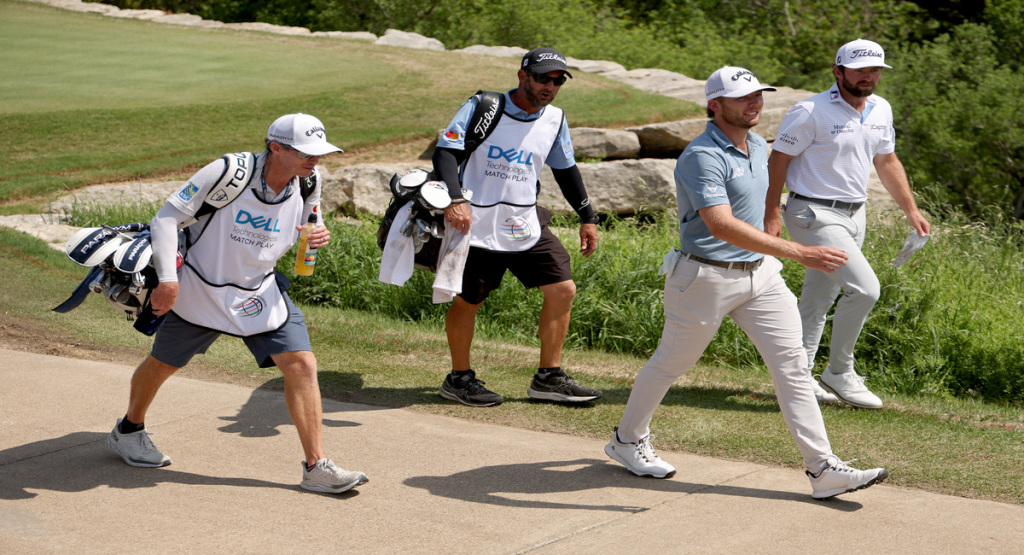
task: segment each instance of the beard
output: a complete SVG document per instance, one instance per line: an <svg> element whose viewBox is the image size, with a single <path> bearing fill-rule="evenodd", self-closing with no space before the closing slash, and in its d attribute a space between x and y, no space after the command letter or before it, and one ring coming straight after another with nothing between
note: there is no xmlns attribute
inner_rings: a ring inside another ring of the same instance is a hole
<svg viewBox="0 0 1024 555"><path fill-rule="evenodd" d="M734 112L729 110L723 110L722 115L723 121L728 124L743 129L750 129L756 126L759 122L759 115L752 120L748 119L744 116L742 111L738 112Z"/></svg>
<svg viewBox="0 0 1024 555"><path fill-rule="evenodd" d="M844 75L841 83L840 84L842 88L855 97L867 97L874 93L877 84L871 84L867 89L858 87L857 84L850 82Z"/></svg>
<svg viewBox="0 0 1024 555"><path fill-rule="evenodd" d="M527 101L531 106L537 109L544 108L552 102L556 94L552 94L547 98L542 98L534 87L534 83L531 82L529 76L527 81L522 87Z"/></svg>

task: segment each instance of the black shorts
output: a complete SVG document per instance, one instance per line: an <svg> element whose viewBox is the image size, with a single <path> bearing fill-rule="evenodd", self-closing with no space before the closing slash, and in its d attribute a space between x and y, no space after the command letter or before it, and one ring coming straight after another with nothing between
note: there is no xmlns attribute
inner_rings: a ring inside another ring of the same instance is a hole
<svg viewBox="0 0 1024 555"><path fill-rule="evenodd" d="M571 280L570 256L558 238L548 229L546 220L550 219L550 213L545 215L546 210L539 208L542 224L541 233L537 243L527 251L517 252L494 251L475 247L470 247L463 274L462 291L458 296L470 304L478 304L484 301L491 292L499 287L507 269L528 289Z"/></svg>

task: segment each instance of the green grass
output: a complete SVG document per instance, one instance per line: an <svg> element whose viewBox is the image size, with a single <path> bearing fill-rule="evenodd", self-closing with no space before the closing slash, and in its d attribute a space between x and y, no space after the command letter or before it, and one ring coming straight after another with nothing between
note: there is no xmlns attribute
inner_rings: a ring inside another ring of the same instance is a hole
<svg viewBox="0 0 1024 555"><path fill-rule="evenodd" d="M481 338L474 344L474 358L487 385L508 398L500 408L481 410L442 401L435 391L449 368L446 339L438 323L401 321L364 312L303 304L320 365L321 388L326 398L416 410L471 420L604 440L621 416L633 380L646 358L584 349L570 349L565 356L565 366L580 379L605 391L605 398L587 408L537 403L526 398L525 389L536 364L537 348L528 344ZM864 411L842 406L822 407L835 453L861 466L882 465L892 471L891 484L975 498L1024 504L1020 483L1024 483L1024 417L1016 407L987 404L978 401L882 393L887 408L880 411ZM45 352L72 349L75 356L132 365L146 354L150 339L138 333L95 294L79 308L63 316L48 310L63 301L86 272L60 253L23 234L0 228L0 265L4 266L7 286L0 290L0 328L5 330L6 342L21 341L24 348ZM657 448L800 469L802 462L780 415L767 372L759 366L726 366L701 364L669 391L653 422ZM238 381L255 386L280 387L280 376L273 370L257 370L240 340L222 337L206 355L199 357L182 372L198 378Z"/></svg>
<svg viewBox="0 0 1024 555"><path fill-rule="evenodd" d="M480 88L506 90L515 85L516 60L374 46L365 41L283 36L249 32L198 29L63 11L41 5L0 0L0 71L0 112L6 129L0 140L0 203L8 203L1 213L36 211L42 204L35 199L94 183L158 175L182 178L224 152L261 149L268 124L281 114L300 111L315 115L325 122L331 141L348 150L419 139L426 148L438 129L445 126L459 104ZM678 118L698 112L693 104L643 92L603 78L580 72L558 99L574 126L616 126Z"/></svg>
<svg viewBox="0 0 1024 555"><path fill-rule="evenodd" d="M508 89L516 61L456 55L373 47L365 43L182 28L65 12L38 5L0 0L0 45L4 50L0 96L5 132L0 141L0 213L26 212L63 190L106 180L169 175L180 177L226 151L258 148L268 122L281 113L302 110L323 118L334 141L351 150L430 136L449 119L458 103L478 88ZM493 411L442 402L435 392L450 364L440 318L445 310L428 302L427 277L420 272L401 289L375 282L378 251L370 238L375 222L333 225L334 247L323 250L315 278L295 280L320 362L322 390L328 398L398 407L505 425L604 439L619 419L633 380L660 333L660 279L653 273L673 236L674 225L662 219L646 227L604 228L601 248L594 257L574 261L580 292L564 365L580 378L606 392L606 399L585 409L529 402L524 391L537 359L534 324L540 299L511 280L484 306L473 356L485 381L509 400ZM898 354L910 357L889 383L884 374L872 375L869 383L880 385L886 409L873 412L830 406L823 409L833 446L840 456L892 469L892 484L979 498L1024 504L1023 420L1018 399L995 403L943 394L943 379L959 367L975 373L995 365L1011 369L1020 362L1020 246L1012 237L947 226L912 264L898 270L883 267L899 247L904 231L894 224L876 227L869 241L888 294L875 312L876 330L864 336L887 369ZM767 373L735 327L727 323L702 363L670 391L653 422L658 448L799 468L799 457L780 416ZM63 255L22 234L0 228L0 259L6 286L0 290L0 324L6 343L33 350L131 364L143 357L150 344L96 295L69 315L51 313L86 273ZM607 126L678 117L693 107L580 73L558 98L574 125ZM279 385L275 372L257 370L240 342L226 337L182 372L196 377ZM81 210L79 225L147 219L154 207L121 206L97 211ZM369 303L360 311L335 307L341 294ZM799 269L787 263L787 281L798 286ZM565 228L562 239L571 245L573 231Z"/></svg>

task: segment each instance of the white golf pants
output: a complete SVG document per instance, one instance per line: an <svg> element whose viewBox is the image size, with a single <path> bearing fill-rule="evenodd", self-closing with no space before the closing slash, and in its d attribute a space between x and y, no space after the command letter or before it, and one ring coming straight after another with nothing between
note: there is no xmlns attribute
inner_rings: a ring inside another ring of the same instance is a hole
<svg viewBox="0 0 1024 555"><path fill-rule="evenodd" d="M835 303L830 344L829 369L836 374L854 371L854 350L863 327L880 294L880 285L877 277L861 250L865 236L866 210L864 205L856 211L841 210L790 198L784 213L784 220L791 238L802 245L835 247L844 250L848 257L847 264L832 273L806 268L799 304L799 308L803 329L803 344L807 353L809 368L813 368L816 355L829 311ZM836 304L836 298L841 290L842 296Z"/></svg>
<svg viewBox="0 0 1024 555"><path fill-rule="evenodd" d="M749 337L768 366L783 417L808 467L815 470L832 454L821 413L807 376L807 358L801 342L801 330L796 298L789 290L780 274L782 263L770 256L754 271L729 270L680 258L671 274L666 278L664 302L666 320L661 341L655 353L637 376L617 432L621 441L635 442L647 434L654 413L671 385L695 364L716 334L724 318L728 315Z"/></svg>

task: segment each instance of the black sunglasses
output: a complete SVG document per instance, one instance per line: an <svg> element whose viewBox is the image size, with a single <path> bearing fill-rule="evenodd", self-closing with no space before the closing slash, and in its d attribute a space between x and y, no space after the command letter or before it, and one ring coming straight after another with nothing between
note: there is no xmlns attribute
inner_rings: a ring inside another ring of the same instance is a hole
<svg viewBox="0 0 1024 555"><path fill-rule="evenodd" d="M564 75L557 77L553 77L543 74L538 74L529 70L525 70L528 75L536 82L543 85L550 83L552 83L556 86L562 86L566 81L568 77Z"/></svg>

